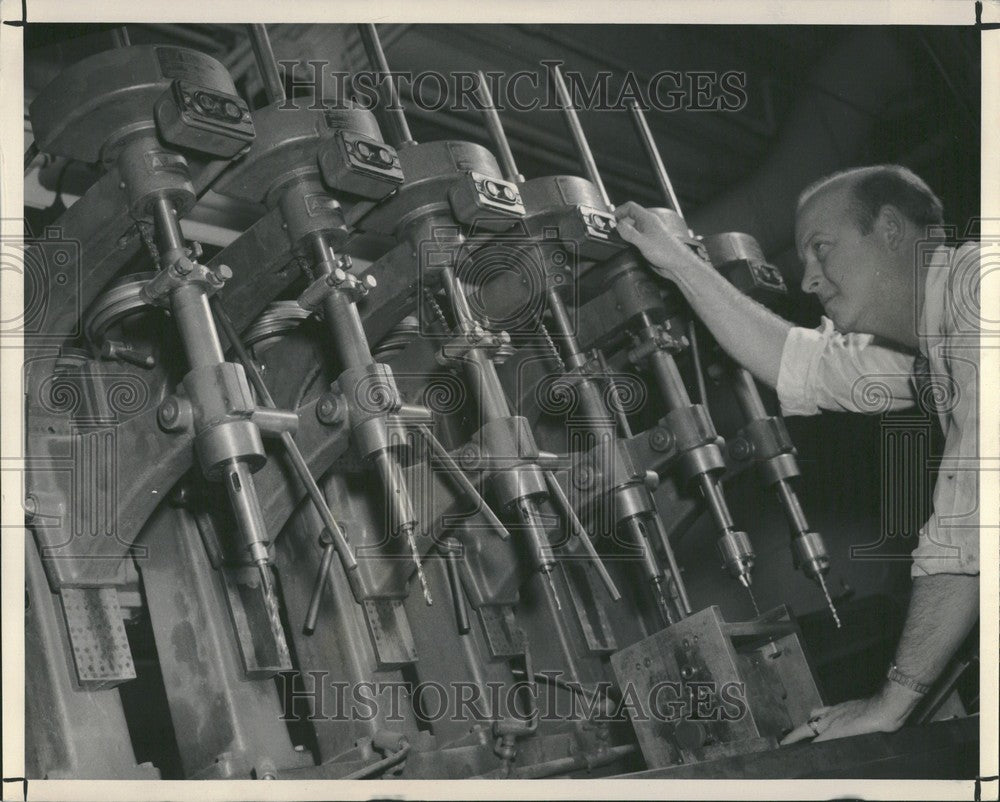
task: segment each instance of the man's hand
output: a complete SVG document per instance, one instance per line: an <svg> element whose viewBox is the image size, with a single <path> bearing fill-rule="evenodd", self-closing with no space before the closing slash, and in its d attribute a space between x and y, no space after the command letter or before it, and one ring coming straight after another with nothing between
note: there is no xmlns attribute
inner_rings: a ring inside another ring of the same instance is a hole
<svg viewBox="0 0 1000 802"><path fill-rule="evenodd" d="M900 728L921 697L913 692L895 686L886 689L872 697L844 702L837 705L817 708L811 711L807 721L791 731L780 743L784 745L811 738L816 742L875 732L893 732Z"/></svg>
<svg viewBox="0 0 1000 802"><path fill-rule="evenodd" d="M668 279L676 280L683 270L707 270L707 266L692 252L691 248L671 233L666 226L656 215L634 202L630 201L616 207L617 229L624 240L636 246L654 269Z"/></svg>

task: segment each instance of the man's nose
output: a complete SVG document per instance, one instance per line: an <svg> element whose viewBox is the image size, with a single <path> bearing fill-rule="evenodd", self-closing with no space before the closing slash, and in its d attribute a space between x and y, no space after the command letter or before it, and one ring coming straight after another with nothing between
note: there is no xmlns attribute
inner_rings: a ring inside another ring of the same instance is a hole
<svg viewBox="0 0 1000 802"><path fill-rule="evenodd" d="M803 292L815 294L817 292L823 277L821 272L815 259L806 259L805 266L801 286Z"/></svg>

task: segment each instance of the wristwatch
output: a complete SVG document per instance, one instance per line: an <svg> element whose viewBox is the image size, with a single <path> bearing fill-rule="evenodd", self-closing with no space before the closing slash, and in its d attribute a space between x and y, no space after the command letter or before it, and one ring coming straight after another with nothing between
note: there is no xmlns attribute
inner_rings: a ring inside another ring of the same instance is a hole
<svg viewBox="0 0 1000 802"><path fill-rule="evenodd" d="M907 675L898 669L895 663L891 663L886 676L889 681L903 686L921 695L927 694L931 688L930 684L923 683Z"/></svg>

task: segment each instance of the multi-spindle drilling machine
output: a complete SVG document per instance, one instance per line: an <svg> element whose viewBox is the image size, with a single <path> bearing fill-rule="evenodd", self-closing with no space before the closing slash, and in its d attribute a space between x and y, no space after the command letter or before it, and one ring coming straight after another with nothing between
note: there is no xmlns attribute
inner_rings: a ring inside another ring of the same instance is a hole
<svg viewBox="0 0 1000 802"><path fill-rule="evenodd" d="M725 499L728 479L750 469L776 490L791 527L793 562L823 595L829 563L821 536L810 528L791 483L799 469L783 420L767 414L751 375L733 365L725 377L746 420L727 443L718 435L706 396L694 322L680 295L616 235L613 209L559 73L556 84L583 175L521 176L484 80L477 93L492 150L466 141L415 142L392 81L383 83L385 118L341 98L287 98L263 25L247 28L268 101L249 109L223 65L200 52L172 46L123 46L86 58L64 71L31 104L30 119L38 151L94 165L102 174L45 242L45 327L27 342L27 756L29 777L439 778L609 775L767 750L822 701L794 619L785 606L728 622L715 604L695 610L673 545L702 511L712 519L719 564L751 595L755 551ZM700 238L687 227L642 111L630 113L666 205L656 213L694 252L762 301L784 293L782 278L750 236L736 233ZM184 232L184 218L208 191L259 207L261 218L210 259ZM146 726L174 744L173 764L136 763L136 730ZM351 245L370 234L395 245L360 270ZM359 30L373 70L389 71L374 25ZM163 711L143 711L129 688L162 686Z"/></svg>

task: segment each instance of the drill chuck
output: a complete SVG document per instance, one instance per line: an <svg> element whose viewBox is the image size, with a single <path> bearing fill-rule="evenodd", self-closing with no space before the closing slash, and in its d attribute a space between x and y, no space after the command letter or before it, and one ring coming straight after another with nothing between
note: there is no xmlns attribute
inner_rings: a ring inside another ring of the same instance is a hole
<svg viewBox="0 0 1000 802"><path fill-rule="evenodd" d="M738 580L747 588L751 583L751 572L753 568L755 557L751 543L746 533L738 530L729 529L716 543L722 560L723 566L733 578Z"/></svg>
<svg viewBox="0 0 1000 802"><path fill-rule="evenodd" d="M829 570L830 562L822 537L818 532L806 530L799 533L792 540L793 561L796 568L801 570L810 579L815 579L819 576L826 574Z"/></svg>

